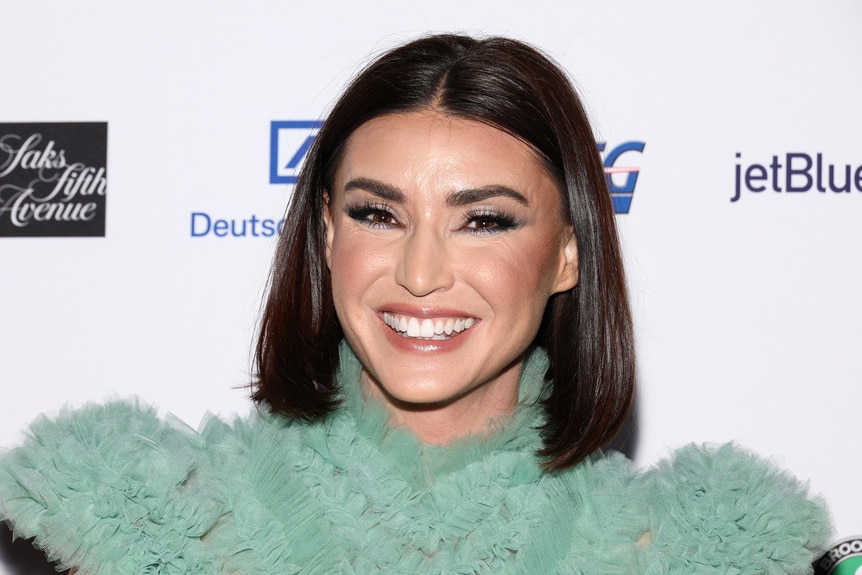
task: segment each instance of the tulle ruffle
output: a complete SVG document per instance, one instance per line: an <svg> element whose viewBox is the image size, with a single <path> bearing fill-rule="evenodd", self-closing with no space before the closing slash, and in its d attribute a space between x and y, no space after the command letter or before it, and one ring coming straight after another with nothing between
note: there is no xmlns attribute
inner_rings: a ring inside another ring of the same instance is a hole
<svg viewBox="0 0 862 575"><path fill-rule="evenodd" d="M831 534L830 519L822 500L809 498L807 486L773 464L732 444L712 447L691 444L681 449L638 479L639 497L651 502L649 510L653 544L642 556L643 574L735 574L799 575L811 573L811 565L817 553L825 547Z"/></svg>
<svg viewBox="0 0 862 575"><path fill-rule="evenodd" d="M364 401L356 386L360 365L347 346L342 351L339 381L346 382L342 408L323 422L309 424L259 412L229 423L210 417L198 432L133 400L63 412L56 420L39 419L23 446L0 456L0 516L9 520L17 536L32 538L53 558L88 575L139 573L239 574L340 573L568 573L572 574L691 573L806 573L815 552L826 544L830 527L823 503L808 499L806 487L770 464L734 446L716 448L688 447L644 474L638 474L621 454L597 454L565 472L543 473L534 452L540 446L541 402L546 358L536 351L524 367L519 408L512 419L492 423L495 431L489 438L471 438L443 448L423 445L408 431L390 427L385 407Z"/></svg>
<svg viewBox="0 0 862 575"><path fill-rule="evenodd" d="M28 538L35 537L38 545L63 567L79 567L84 574L101 575L136 572L157 574L212 573L211 562L202 551L200 539L225 511L219 483L197 472L203 443L195 432L176 420L158 418L155 410L133 401L89 406L76 411L64 410L55 421L42 417L31 426L25 446L4 454L0 460L0 517L8 519L16 536Z"/></svg>

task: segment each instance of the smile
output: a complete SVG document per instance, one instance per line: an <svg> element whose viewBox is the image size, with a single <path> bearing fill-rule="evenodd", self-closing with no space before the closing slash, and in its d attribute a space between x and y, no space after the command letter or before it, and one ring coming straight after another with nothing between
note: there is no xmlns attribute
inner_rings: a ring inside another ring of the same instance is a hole
<svg viewBox="0 0 862 575"><path fill-rule="evenodd" d="M429 318L421 319L414 317L396 314L389 312L382 312L383 322L402 337L431 340L446 340L472 327L475 323L475 318Z"/></svg>

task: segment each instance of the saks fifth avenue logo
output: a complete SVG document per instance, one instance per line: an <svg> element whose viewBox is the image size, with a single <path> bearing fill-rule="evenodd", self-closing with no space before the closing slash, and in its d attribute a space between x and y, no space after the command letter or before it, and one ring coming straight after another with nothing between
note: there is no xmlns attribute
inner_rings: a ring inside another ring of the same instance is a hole
<svg viewBox="0 0 862 575"><path fill-rule="evenodd" d="M39 236L105 236L105 228L107 123L12 123L0 125L0 236L34 237Z"/></svg>
<svg viewBox="0 0 862 575"><path fill-rule="evenodd" d="M270 129L270 175L269 179L271 184L295 184L303 162L323 123L318 120L295 120L291 121L272 121ZM597 144L601 154L615 213L620 214L629 213L640 169L634 158L644 151L645 143L640 141L627 141L613 146L607 146L604 141Z"/></svg>

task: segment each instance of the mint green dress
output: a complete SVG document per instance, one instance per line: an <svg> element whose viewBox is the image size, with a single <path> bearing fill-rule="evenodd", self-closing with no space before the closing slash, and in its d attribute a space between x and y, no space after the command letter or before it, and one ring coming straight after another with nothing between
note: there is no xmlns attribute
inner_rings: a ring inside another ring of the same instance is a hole
<svg viewBox="0 0 862 575"><path fill-rule="evenodd" d="M260 412L229 423L211 417L198 432L135 401L90 406L35 421L23 445L0 455L0 517L7 519L16 535L31 539L63 567L78 566L80 575L165 574L340 574L399 573L468 574L808 574L815 553L825 547L831 534L828 514L822 502L808 498L806 486L767 462L730 444L718 447L687 446L646 472L637 472L622 455L599 453L563 472L544 473L534 452L540 445L542 378L547 361L541 351L532 353L522 375L520 404L514 416L496 425L490 439L469 439L447 447L422 445L409 431L388 427L385 407L364 401L358 392L359 362L344 345L338 378L343 383L344 406L324 421L310 424Z"/></svg>

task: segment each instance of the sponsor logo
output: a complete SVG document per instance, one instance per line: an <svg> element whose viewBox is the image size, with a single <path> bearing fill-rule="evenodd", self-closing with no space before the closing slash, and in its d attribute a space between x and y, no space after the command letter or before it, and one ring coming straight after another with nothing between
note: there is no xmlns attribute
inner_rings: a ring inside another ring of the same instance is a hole
<svg viewBox="0 0 862 575"><path fill-rule="evenodd" d="M768 163L752 163L742 162L742 153L736 153L735 176L735 187L731 202L736 202L747 192L758 194L765 192L772 194L802 194L814 191L820 194L848 194L854 191L862 193L862 165L858 166L833 164L825 160L823 153L810 154L797 152L778 155L773 155Z"/></svg>
<svg viewBox="0 0 862 575"><path fill-rule="evenodd" d="M277 220L259 217L253 214L248 218L240 219L232 218L228 219L218 218L204 212L191 212L191 237L196 238L210 236L222 238L229 237L271 237L280 234L285 220Z"/></svg>
<svg viewBox="0 0 862 575"><path fill-rule="evenodd" d="M627 141L611 149L605 153L606 142L598 142L599 153L603 153L603 164L612 200L615 213L620 214L627 214L630 210L640 169L636 166L617 165L620 157L627 153L632 152L642 153L646 143L638 141Z"/></svg>
<svg viewBox="0 0 862 575"><path fill-rule="evenodd" d="M837 543L814 563L814 575L862 575L862 535L845 539Z"/></svg>
<svg viewBox="0 0 862 575"><path fill-rule="evenodd" d="M0 236L15 237L33 237L104 236L107 177L106 165L107 143L107 123L0 123Z"/></svg>
<svg viewBox="0 0 862 575"><path fill-rule="evenodd" d="M316 120L301 120L299 121L272 121L270 135L270 184L295 184L303 161L309 150L323 122Z"/></svg>
<svg viewBox="0 0 862 575"><path fill-rule="evenodd" d="M322 125L322 121L314 120L302 120L298 121L272 121L270 133L270 184L295 184L302 163ZM598 143L599 152L603 154L603 166L606 174L615 212L621 214L629 213L640 169L638 166L625 165L620 159L624 154L629 161L631 157L630 152L643 153L645 142L628 141L609 149L604 141Z"/></svg>

